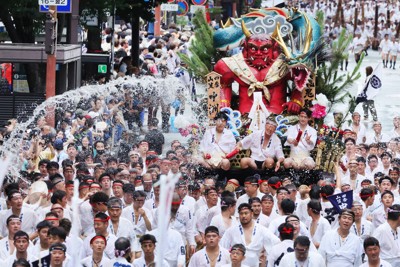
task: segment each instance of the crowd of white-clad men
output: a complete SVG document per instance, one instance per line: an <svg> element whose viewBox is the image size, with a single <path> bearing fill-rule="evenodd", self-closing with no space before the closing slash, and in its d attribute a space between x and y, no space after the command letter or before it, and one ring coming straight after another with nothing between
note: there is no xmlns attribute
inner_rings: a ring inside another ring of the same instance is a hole
<svg viewBox="0 0 400 267"><path fill-rule="evenodd" d="M1 236L0 256L7 266L27 266L62 258L61 265L55 263L51 266L72 266L77 257L83 266L112 266L116 261L134 266L149 266L155 259L155 249L159 235L165 235L169 242L165 250L163 266L229 266L351 266L373 266L375 262L387 266L398 266L400 259L397 232L400 223L399 174L400 160L399 153L400 117L393 118L394 128L391 133L383 133L379 121L374 122L372 131L367 131L358 113L354 112L352 124L344 126L345 153L336 167L336 184L323 180L314 185L294 184L290 175L277 176L273 173L285 169L312 169L315 163L309 155L317 141L316 132L309 125L310 111L302 110L299 115L299 122L287 132L287 145L295 152L285 157L280 142L275 143L276 122L268 120L263 131L254 133L237 143L231 131L226 128L226 114L220 111L215 118L215 126L207 130L200 144L200 155L194 156L176 139L169 147L161 146L166 152L158 151L150 137L139 142L127 152L128 160L107 154L104 141L98 140L92 145L79 142L80 134L65 143L57 137L49 142L47 130L53 130L41 119L37 122L42 125L36 136L32 136L32 146L41 147L36 157L31 150L24 155L33 157L27 165L33 172L17 182L7 181L3 187L0 216ZM236 148L249 149L253 152L249 158L243 158L240 163L243 169L270 169L267 175L254 175L225 180L197 173L198 166L230 170L224 157L218 162L212 157L218 149L229 151ZM159 177L163 175L176 174L181 176L171 200L171 218L167 233L158 232L158 212L160 193ZM352 209L344 209L341 214L335 213L327 196L353 189ZM36 202L27 191L30 183L44 183L48 191ZM75 179L79 179L79 216L75 218L71 206ZM77 223L79 230L79 239L70 233L72 222ZM47 256L60 253L60 258ZM303 132L298 139L299 128Z"/></svg>
<svg viewBox="0 0 400 267"><path fill-rule="evenodd" d="M222 114L217 115L215 128L209 129L201 143L199 156L192 155L178 139L166 147L158 130L159 122L153 118L148 119L152 133L115 157L107 153L110 143L123 140L123 132L115 125L115 133L93 131L94 120L107 122L116 115L116 110L129 102L116 98L94 99L92 105L85 110L66 112L55 130L41 118L37 121L36 131L25 137L27 146L21 155L24 159L23 178L14 183L6 180L0 202L0 261L6 266L74 266L76 258L81 266L153 266L155 259L155 248L160 234L166 235L169 241L163 262L159 266L389 266L400 266L400 248L397 230L400 225L399 173L400 163L400 117L393 118L394 130L388 133L382 132L381 124L375 118L372 129L366 130L359 113L353 113L352 122L341 127L348 130L343 139L347 150L336 168L336 182L322 181L315 185L295 185L290 176L256 175L223 181L199 175L196 171L199 165L209 168L231 169L230 162L223 158L215 159L211 156L222 147L225 154L237 148L253 150L252 156L241 161L242 169L312 169L315 164L309 154L317 142L317 133L307 126L310 115L306 110L299 114L299 123L288 131L286 144L292 151L286 158L274 133L275 123L268 120L265 130L237 143L226 128L226 117ZM182 174L172 198L170 227L166 233L158 233L157 223L160 191L159 176L170 174ZM397 3L379 2L379 39L394 37L400 10ZM352 46L356 55L357 38L364 38L362 51L370 45L373 30L375 1L364 1L365 19L356 30L356 38ZM321 1L313 6L304 4L306 11L324 10L326 15L326 37L336 37L341 28L332 24L337 1ZM351 210L346 209L340 214L335 213L326 196L353 189L353 204ZM35 203L28 192L30 185L38 181L43 181L48 192ZM344 18L351 33L355 6L361 3L344 1ZM78 218L74 218L72 207L74 179L79 179L79 201ZM148 55L151 44L142 46L144 60L156 61L155 54ZM11 120L1 132L5 139L16 125L16 120ZM70 233L72 222L79 224L79 239ZM137 110L130 118L136 124L144 121ZM133 105L126 108L126 112L141 106L128 94ZM384 26L388 8L390 12L390 26ZM384 63L395 69L395 59L390 63L391 56ZM382 54L392 53L382 44ZM299 128L303 133L298 140ZM178 60L170 63L178 65Z"/></svg>

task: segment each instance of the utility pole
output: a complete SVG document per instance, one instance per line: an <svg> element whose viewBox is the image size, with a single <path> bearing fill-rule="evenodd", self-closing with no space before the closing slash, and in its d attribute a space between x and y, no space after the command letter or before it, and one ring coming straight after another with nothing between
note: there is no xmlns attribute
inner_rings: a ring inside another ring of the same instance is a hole
<svg viewBox="0 0 400 267"><path fill-rule="evenodd" d="M45 51L47 55L46 76L46 99L55 96L56 86L56 58L57 36L57 7L53 5L49 7L49 12L47 15L45 26ZM48 107L47 112L47 124L54 126L55 122L54 107Z"/></svg>
<svg viewBox="0 0 400 267"><path fill-rule="evenodd" d="M47 55L46 81L46 98L50 97L55 96L55 83L56 57L57 35L57 11L56 6L49 6L49 14L47 14L48 17L45 24L45 51Z"/></svg>

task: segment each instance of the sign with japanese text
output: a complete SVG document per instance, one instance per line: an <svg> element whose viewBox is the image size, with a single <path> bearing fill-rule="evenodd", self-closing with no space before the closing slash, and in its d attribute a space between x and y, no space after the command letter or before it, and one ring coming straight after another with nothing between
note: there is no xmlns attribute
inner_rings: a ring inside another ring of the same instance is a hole
<svg viewBox="0 0 400 267"><path fill-rule="evenodd" d="M313 106L312 101L315 100L316 95L315 94L315 77L316 77L314 73L311 73L311 78L302 92L302 94L304 102L304 108L310 108Z"/></svg>
<svg viewBox="0 0 400 267"><path fill-rule="evenodd" d="M332 195L327 197L328 199L332 204L335 210L340 214L342 209L349 208L347 209L351 209L352 208L353 198L353 190L349 190L351 191L343 192L338 194Z"/></svg>
<svg viewBox="0 0 400 267"><path fill-rule="evenodd" d="M45 5L62 6L67 6L68 4L68 0L40 0L38 1L39 5Z"/></svg>
<svg viewBox="0 0 400 267"><path fill-rule="evenodd" d="M208 118L212 120L220 109L220 95L221 87L220 83L221 75L213 71L206 75L206 79L208 96L207 100L208 106L208 110L207 112Z"/></svg>

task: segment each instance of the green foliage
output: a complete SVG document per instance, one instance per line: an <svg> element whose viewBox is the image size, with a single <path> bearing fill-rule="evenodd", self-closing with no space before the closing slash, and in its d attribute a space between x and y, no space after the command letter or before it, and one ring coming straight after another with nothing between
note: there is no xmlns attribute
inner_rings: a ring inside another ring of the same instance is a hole
<svg viewBox="0 0 400 267"><path fill-rule="evenodd" d="M167 0L115 0L117 9L117 13L119 16L129 22L132 15L138 16L143 19L147 21L154 21L154 17L153 8L163 3L167 3L169 1Z"/></svg>
<svg viewBox="0 0 400 267"><path fill-rule="evenodd" d="M194 33L194 37L191 41L189 49L191 56L189 57L181 53L179 55L183 61L188 65L188 69L197 77L204 80L204 76L213 70L213 62L215 62L219 59L219 55L213 44L213 30L208 24L205 18L204 14L201 10L197 10L194 17L192 21L195 27Z"/></svg>
<svg viewBox="0 0 400 267"><path fill-rule="evenodd" d="M316 21L317 21L319 25L321 30L324 29L325 25L325 16L323 12L324 11L318 10L316 13Z"/></svg>
<svg viewBox="0 0 400 267"><path fill-rule="evenodd" d="M337 39L332 45L332 57L330 62L321 64L317 69L316 82L316 94L323 93L332 104L328 112L332 109L333 104L347 102L349 101L350 94L346 90L357 80L361 77L359 70L364 57L364 52L361 56L360 60L352 72L345 74L338 74L340 64L348 58L348 48L353 39L352 35L347 35L344 28Z"/></svg>
<svg viewBox="0 0 400 267"><path fill-rule="evenodd" d="M10 38L14 42L33 43L35 35L39 33L44 24L45 18L45 14L39 12L38 2L33 0L15 0L11 1L1 1L0 8L0 19L5 25Z"/></svg>

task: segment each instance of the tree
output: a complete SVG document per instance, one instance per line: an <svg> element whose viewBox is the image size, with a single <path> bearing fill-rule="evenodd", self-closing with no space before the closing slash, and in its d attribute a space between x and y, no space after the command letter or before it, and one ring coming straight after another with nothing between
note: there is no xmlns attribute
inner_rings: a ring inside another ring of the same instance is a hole
<svg viewBox="0 0 400 267"><path fill-rule="evenodd" d="M201 10L197 10L194 17L192 21L195 27L195 38L191 42L189 49L191 53L190 57L184 54L179 53L180 58L188 65L188 69L196 76L202 80L207 74L213 70L213 66L212 62L215 62L221 57L217 51L214 47L213 36L213 30L208 24L205 18L204 14Z"/></svg>

